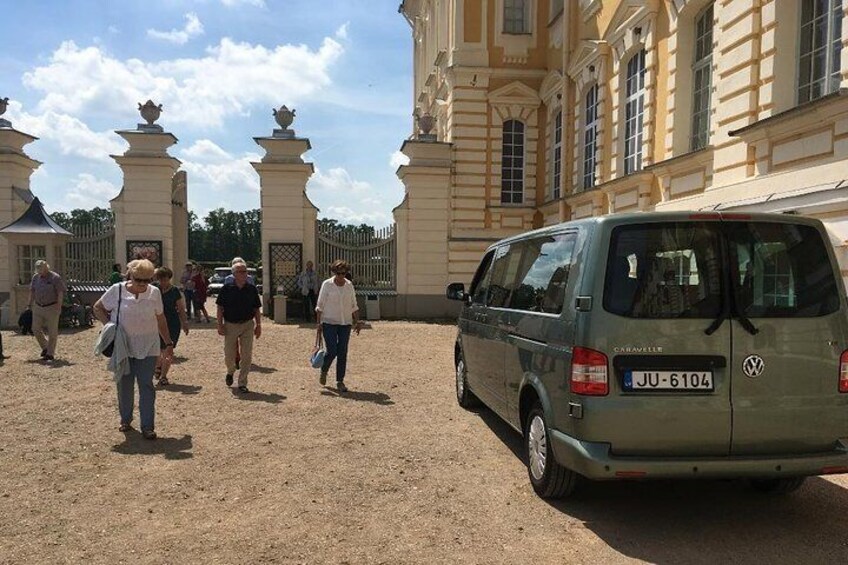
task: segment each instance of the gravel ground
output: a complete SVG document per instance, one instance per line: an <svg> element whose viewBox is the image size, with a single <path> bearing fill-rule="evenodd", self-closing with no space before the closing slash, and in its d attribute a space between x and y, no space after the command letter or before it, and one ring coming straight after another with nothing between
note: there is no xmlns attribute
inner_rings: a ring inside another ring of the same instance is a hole
<svg viewBox="0 0 848 565"><path fill-rule="evenodd" d="M317 384L317 372L307 366L314 328L267 324L255 350L250 396L236 397L223 384L222 342L211 325L197 325L179 344L171 385L157 394L157 442L119 433L114 386L101 361L91 354L96 329L62 333L57 362L49 366L36 361L38 350L33 338L4 334L5 351L13 357L0 366L0 563L626 563L707 563L728 562L811 563L848 562L848 478L811 479L798 493L782 498L756 495L737 482L638 482L591 484L575 499L550 503L537 498L528 484L517 435L488 411L468 412L457 407L453 395L452 343L456 329L450 325L379 321L352 339L348 380L351 391L345 398Z"/></svg>

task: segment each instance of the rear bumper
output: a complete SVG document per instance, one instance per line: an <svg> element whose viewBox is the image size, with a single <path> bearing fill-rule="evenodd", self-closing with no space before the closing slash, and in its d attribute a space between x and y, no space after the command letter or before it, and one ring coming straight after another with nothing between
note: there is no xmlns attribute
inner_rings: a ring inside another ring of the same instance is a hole
<svg viewBox="0 0 848 565"><path fill-rule="evenodd" d="M594 480L633 478L731 478L750 477L771 478L821 475L836 472L848 472L848 444L843 440L833 452L807 455L748 457L663 458L617 457L610 453L610 444L581 441L555 430L550 430L554 457L560 464Z"/></svg>

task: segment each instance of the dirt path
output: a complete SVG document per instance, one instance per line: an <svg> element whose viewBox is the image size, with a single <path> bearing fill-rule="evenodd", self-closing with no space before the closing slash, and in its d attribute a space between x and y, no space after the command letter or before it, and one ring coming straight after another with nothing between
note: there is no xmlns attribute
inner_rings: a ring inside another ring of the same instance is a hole
<svg viewBox="0 0 848 565"><path fill-rule="evenodd" d="M463 412L454 402L451 350L454 326L379 321L352 342L348 379L352 392L344 399L317 384L317 372L306 365L314 329L268 324L256 349L250 385L255 392L244 399L231 394L223 382L221 343L212 326L199 325L181 342L177 353L186 359L173 369L173 386L157 394L157 442L118 433L114 386L100 361L91 355L94 330L62 335L58 363L53 368L31 360L39 353L32 338L4 334L5 351L14 357L0 367L0 563L617 563L637 560L660 563L770 562L776 563L846 562L848 553L848 479L813 479L793 497L764 498L731 481L593 484L576 500L549 504L533 495L519 453L519 437L487 411Z"/></svg>

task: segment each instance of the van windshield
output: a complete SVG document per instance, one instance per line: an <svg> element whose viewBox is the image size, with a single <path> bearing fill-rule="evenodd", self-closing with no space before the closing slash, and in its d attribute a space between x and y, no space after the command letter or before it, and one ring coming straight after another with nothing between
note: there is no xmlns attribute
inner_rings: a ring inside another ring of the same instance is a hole
<svg viewBox="0 0 848 565"><path fill-rule="evenodd" d="M825 244L816 228L794 224L758 222L670 222L624 226L613 229L604 287L604 308L611 313L634 318L696 318L715 319L725 311L723 286L730 280L737 311L746 318L819 316L835 312L839 307L839 293ZM722 261L722 238L727 242L728 260Z"/></svg>

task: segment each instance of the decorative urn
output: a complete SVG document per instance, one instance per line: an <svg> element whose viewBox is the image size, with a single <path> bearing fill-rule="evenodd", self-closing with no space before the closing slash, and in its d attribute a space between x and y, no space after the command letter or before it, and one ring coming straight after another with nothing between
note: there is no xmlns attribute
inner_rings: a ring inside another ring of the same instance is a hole
<svg viewBox="0 0 848 565"><path fill-rule="evenodd" d="M435 118L428 113L426 113L417 117L417 124L420 131L420 138L425 139L430 139L434 136L431 132L435 126L436 122Z"/></svg>
<svg viewBox="0 0 848 565"><path fill-rule="evenodd" d="M295 110L293 109L289 110L284 104L279 110L275 109L273 111L273 115L277 123L282 129L286 130L293 122L295 115Z"/></svg>
<svg viewBox="0 0 848 565"><path fill-rule="evenodd" d="M157 105L152 102L152 100L148 100L143 106L140 102L137 106L142 118L146 121L148 126L152 126L156 120L158 120L162 111L162 104Z"/></svg>
<svg viewBox="0 0 848 565"><path fill-rule="evenodd" d="M10 98L6 97L4 98L0 98L0 115L2 115L6 112L8 104L9 99Z"/></svg>

